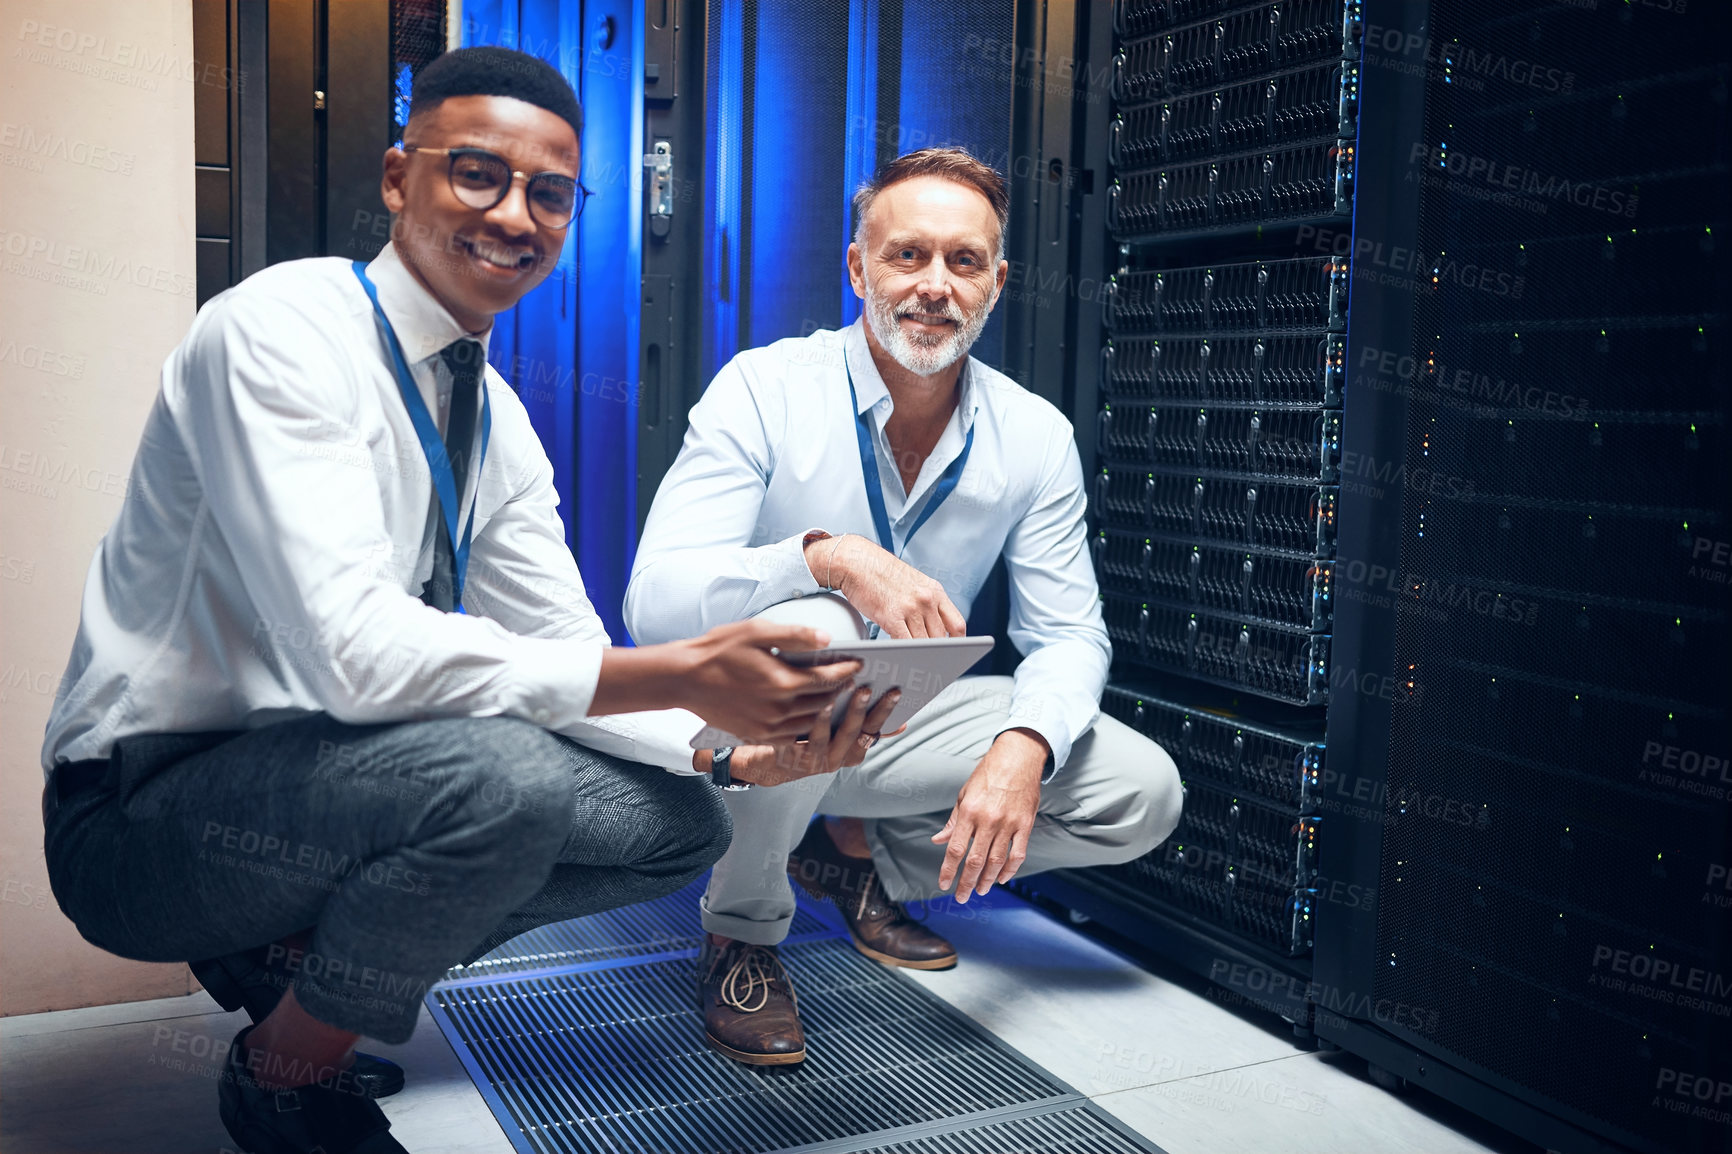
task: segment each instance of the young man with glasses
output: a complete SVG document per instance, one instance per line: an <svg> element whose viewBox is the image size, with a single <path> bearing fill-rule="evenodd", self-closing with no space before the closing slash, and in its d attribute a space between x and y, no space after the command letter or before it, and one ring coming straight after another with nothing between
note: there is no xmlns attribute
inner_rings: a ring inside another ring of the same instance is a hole
<svg viewBox="0 0 1732 1154"><path fill-rule="evenodd" d="M119 517L100 545L86 584L81 624L44 743L46 858L56 898L87 940L127 958L185 962L228 1009L245 1007L257 1024L236 1036L218 1092L222 1119L242 1151L400 1152L374 1099L402 1085L396 1066L353 1053L359 1035L405 1041L430 983L530 927L667 894L702 873L727 847L730 821L688 743L705 722L780 745L827 727L837 682L857 665L795 670L771 651L822 644L815 631L753 623L713 630L686 643L612 649L564 541L549 463L510 387L484 364L490 325L552 269L584 196L578 182L581 111L569 85L548 64L506 49L467 49L435 60L417 80L403 148L385 153L382 195L396 219L392 242L370 265L325 257L266 268L206 305L165 365ZM836 767L882 719L852 703L831 743L784 760L818 773Z"/></svg>

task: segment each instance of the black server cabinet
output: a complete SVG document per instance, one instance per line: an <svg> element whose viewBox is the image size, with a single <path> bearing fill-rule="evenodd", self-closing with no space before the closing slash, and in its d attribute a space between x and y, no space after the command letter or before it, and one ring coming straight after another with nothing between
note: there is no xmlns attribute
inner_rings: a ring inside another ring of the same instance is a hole
<svg viewBox="0 0 1732 1154"><path fill-rule="evenodd" d="M1721 4L1512 4L1487 0L1433 0L1423 22L1366 41L1367 114L1388 89L1386 165L1402 175L1397 216L1357 221L1345 449L1355 453L1341 492L1342 555L1366 560L1351 606L1338 562L1336 657L1389 676L1393 692L1336 694L1328 711L1331 763L1371 782L1378 804L1333 826L1321 849L1326 868L1376 882L1376 915L1319 921L1316 982L1336 1003L1315 1029L1411 1080L1436 1086L1556 1149L1721 1150L1732 1148L1732 990L1726 867L1732 776L1727 773L1727 569L1713 558L1727 537L1727 281L1720 246L1732 202L1728 149L1729 15ZM1392 1019L1377 1006L1417 1008ZM1396 246L1419 257L1399 268Z"/></svg>
<svg viewBox="0 0 1732 1154"><path fill-rule="evenodd" d="M1632 2L1123 0L1115 4L1106 245L1118 270L1105 297L1096 389L1077 385L1079 440L1094 442L1094 553L1117 657L1104 709L1157 738L1177 760L1188 791L1185 819L1169 844L1129 866L1032 878L1027 888L1124 930L1372 1062L1377 1077L1419 1083L1556 1150L1732 1150L1728 705L1727 279L1719 253L1732 196L1728 153L1729 15L1722 6L1666 0Z"/></svg>
<svg viewBox="0 0 1732 1154"><path fill-rule="evenodd" d="M272 262L321 255L371 260L389 239L388 215L379 202L380 156L401 134L413 75L446 48L446 0L193 0L194 57L201 65L194 91L196 185L197 299L200 304Z"/></svg>
<svg viewBox="0 0 1732 1154"><path fill-rule="evenodd" d="M1091 536L1117 660L1102 709L1155 737L1177 761L1188 795L1182 825L1148 858L1109 869L1053 872L1018 884L1142 939L1317 1038L1368 1057L1379 1077L1415 1081L1555 1150L1725 1150L1732 1127L1728 744L1727 285L1718 251L1728 223L1728 13L1706 0L1083 0L1015 7L1011 257L1023 279L1006 304L1005 366L1068 408L1091 481Z"/></svg>
<svg viewBox="0 0 1732 1154"><path fill-rule="evenodd" d="M1216 981L1257 973L1239 992L1285 1015L1308 1037L1312 1010L1306 994L1319 903L1346 893L1320 872L1318 850L1327 837L1325 711L1331 692L1351 246L1331 247L1351 235L1359 128L1360 0L1236 3L1127 2L1115 6L1104 211L1111 275L1101 304L1099 354L1093 366L1095 409L1075 412L1080 440L1093 441L1092 547L1116 663L1102 709L1156 739L1175 759L1186 791L1182 823L1165 845L1130 865L1034 879L1030 888L1128 930Z"/></svg>

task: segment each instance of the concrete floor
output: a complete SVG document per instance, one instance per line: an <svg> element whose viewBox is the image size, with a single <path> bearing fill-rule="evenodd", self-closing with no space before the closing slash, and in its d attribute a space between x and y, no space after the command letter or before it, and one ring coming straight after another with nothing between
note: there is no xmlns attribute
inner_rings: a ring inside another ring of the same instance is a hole
<svg viewBox="0 0 1732 1154"><path fill-rule="evenodd" d="M1013 898L996 894L984 903L933 909L930 924L958 944L963 963L948 973L905 972L1172 1154L1478 1154L1535 1154L1539 1149L1421 1091L1397 1098L1368 1082L1362 1062L1343 1054L1307 1053L1294 1048L1287 1024L1260 1011L1225 1004L1207 983L1158 962L1142 966ZM213 1052L243 1027L245 1015L224 1013L202 992L195 996L0 1019L0 1149L9 1154L224 1154L234 1149L216 1114ZM404 1065L410 1075L406 1091L384 1103L398 1140L416 1154L510 1154L511 1145L424 1009L420 1028L408 1045L367 1047Z"/></svg>

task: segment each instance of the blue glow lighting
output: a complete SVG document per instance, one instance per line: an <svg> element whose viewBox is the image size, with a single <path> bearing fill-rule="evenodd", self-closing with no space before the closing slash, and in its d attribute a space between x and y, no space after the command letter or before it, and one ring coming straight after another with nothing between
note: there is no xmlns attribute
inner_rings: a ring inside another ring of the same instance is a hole
<svg viewBox="0 0 1732 1154"><path fill-rule="evenodd" d="M616 642L629 643L620 613L635 544L638 359L641 241L633 176L641 155L641 70L620 57L636 43L631 4L623 7L613 46L605 51L587 41L598 29L583 24L581 0L465 0L460 40L463 45L496 44L529 52L558 67L583 101L582 179L595 193L570 234L555 270L512 311L498 317L490 343L490 361L516 390L551 461L566 535L594 605Z"/></svg>
<svg viewBox="0 0 1732 1154"><path fill-rule="evenodd" d="M409 64L402 64L398 70L394 85L394 126L397 130L394 146L400 147L402 143L401 133L408 120L413 82L413 74Z"/></svg>
<svg viewBox="0 0 1732 1154"><path fill-rule="evenodd" d="M852 229L851 196L883 159L922 147L958 144L1013 177L1008 134L1015 63L997 50L1013 41L1012 7L997 0L959 0L955 5L904 9L896 20L882 19L880 0L815 5L799 0L759 0L754 9L737 0L714 0L708 49L705 281L716 289L705 303L705 371L710 377L739 350L850 323L861 308L847 279L844 256ZM1002 361L1002 322L994 316L973 351L991 365Z"/></svg>

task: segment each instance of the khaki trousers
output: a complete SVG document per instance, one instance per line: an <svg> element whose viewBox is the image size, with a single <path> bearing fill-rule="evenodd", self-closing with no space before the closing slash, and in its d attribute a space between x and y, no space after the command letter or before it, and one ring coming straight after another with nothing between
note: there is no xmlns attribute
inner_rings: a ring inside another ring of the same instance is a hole
<svg viewBox="0 0 1732 1154"><path fill-rule="evenodd" d="M960 790L998 734L1013 726L1008 713L1013 683L1009 676L960 678L924 710L902 736L876 744L859 766L770 788L723 794L735 825L731 846L714 868L701 907L705 930L751 943L771 945L785 938L796 907L785 863L815 813L863 818L872 858L889 898L896 901L926 900L942 895L937 879L947 846L929 839L944 826ZM1182 794L1174 762L1157 744L1103 713L1043 788L1020 877L1051 869L1121 863L1145 855L1167 838L1179 820Z"/></svg>

